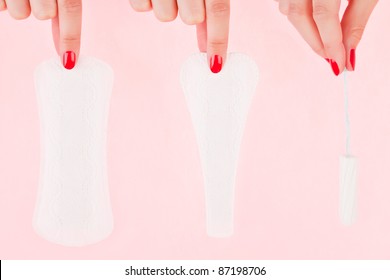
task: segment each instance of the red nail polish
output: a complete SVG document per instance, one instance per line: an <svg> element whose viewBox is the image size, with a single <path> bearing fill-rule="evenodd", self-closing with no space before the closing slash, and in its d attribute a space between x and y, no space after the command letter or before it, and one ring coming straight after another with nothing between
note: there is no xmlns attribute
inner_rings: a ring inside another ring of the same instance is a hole
<svg viewBox="0 0 390 280"><path fill-rule="evenodd" d="M70 70L73 69L76 63L76 54L72 51L66 51L63 55L63 65L66 69Z"/></svg>
<svg viewBox="0 0 390 280"><path fill-rule="evenodd" d="M341 73L340 72L337 62L331 59L330 60L331 67L335 75L337 76Z"/></svg>
<svg viewBox="0 0 390 280"><path fill-rule="evenodd" d="M214 55L210 60L210 70L214 73L219 73L221 71L222 67L223 61L222 57L218 55Z"/></svg>
<svg viewBox="0 0 390 280"><path fill-rule="evenodd" d="M329 63L330 63L330 59L329 58L325 58L325 60Z"/></svg>
<svg viewBox="0 0 390 280"><path fill-rule="evenodd" d="M356 57L356 53L355 49L351 49L350 52L350 62L353 69L354 71L355 69Z"/></svg>

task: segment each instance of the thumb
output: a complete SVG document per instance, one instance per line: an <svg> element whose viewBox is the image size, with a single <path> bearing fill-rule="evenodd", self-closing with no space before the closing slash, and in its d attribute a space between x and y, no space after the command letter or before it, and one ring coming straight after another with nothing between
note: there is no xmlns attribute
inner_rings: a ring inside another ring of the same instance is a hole
<svg viewBox="0 0 390 280"><path fill-rule="evenodd" d="M341 23L343 35L343 41L347 54L346 52L347 59L346 66L349 71L354 71L356 62L356 49L363 35L365 28L370 16L378 1L379 0L357 0L353 1L350 1L348 6L345 12Z"/></svg>

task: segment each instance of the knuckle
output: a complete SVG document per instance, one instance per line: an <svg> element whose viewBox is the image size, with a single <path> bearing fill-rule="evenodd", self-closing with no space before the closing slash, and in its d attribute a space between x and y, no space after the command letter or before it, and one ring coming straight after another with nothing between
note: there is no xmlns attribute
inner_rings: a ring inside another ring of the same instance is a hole
<svg viewBox="0 0 390 280"><path fill-rule="evenodd" d="M227 41L225 40L213 40L209 42L209 46L213 51L217 53L221 51L221 50L225 50L227 47Z"/></svg>
<svg viewBox="0 0 390 280"><path fill-rule="evenodd" d="M327 4L324 2L318 1L320 2L317 2L313 3L313 17L316 19L320 18L329 17L331 14L330 10Z"/></svg>
<svg viewBox="0 0 390 280"><path fill-rule="evenodd" d="M287 16L292 17L303 16L306 12L306 10L303 4L299 3L298 3L293 2L288 5L287 5L285 13Z"/></svg>
<svg viewBox="0 0 390 280"><path fill-rule="evenodd" d="M350 33L350 37L354 40L355 40L359 42L362 38L365 28L365 26L358 26L351 28Z"/></svg>
<svg viewBox="0 0 390 280"><path fill-rule="evenodd" d="M82 7L81 1L79 0L64 0L63 3L63 7L65 11L65 12L70 13L79 13L81 11Z"/></svg>
<svg viewBox="0 0 390 280"><path fill-rule="evenodd" d="M214 2L210 4L210 6L209 13L213 16L217 17L221 17L228 16L230 13L230 6L227 2L223 1L214 1Z"/></svg>
<svg viewBox="0 0 390 280"><path fill-rule="evenodd" d="M80 37L76 35L69 34L67 35L66 35L61 39L63 44L68 45L76 45L80 43Z"/></svg>

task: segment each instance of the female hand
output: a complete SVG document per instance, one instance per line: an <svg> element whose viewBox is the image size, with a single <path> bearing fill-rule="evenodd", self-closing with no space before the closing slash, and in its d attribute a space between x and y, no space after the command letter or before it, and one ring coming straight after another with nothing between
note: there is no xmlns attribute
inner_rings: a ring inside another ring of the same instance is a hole
<svg viewBox="0 0 390 280"><path fill-rule="evenodd" d="M7 10L12 17L19 20L29 17L32 12L37 19L44 20L52 19L52 25L54 42L56 47L57 53L62 56L63 64L66 69L73 69L79 56L81 31L82 11L82 0L0 0L0 11Z"/></svg>
<svg viewBox="0 0 390 280"><path fill-rule="evenodd" d="M277 0L279 4L280 11L287 16L289 20L315 52L327 60L330 64L333 71L336 76L346 67L349 71L355 71L356 55L356 49L362 37L365 27L372 12L378 1L379 0L349 0L349 4L340 23L339 15L340 5L340 0Z"/></svg>
<svg viewBox="0 0 390 280"><path fill-rule="evenodd" d="M208 53L208 59L210 64L210 68L213 73L217 73L221 71L223 64L226 59L229 33L230 5L230 0L130 0L131 6L137 11L141 12L153 10L157 18L162 22L173 21L179 13L184 23L191 25L197 25L198 43L200 51Z"/></svg>

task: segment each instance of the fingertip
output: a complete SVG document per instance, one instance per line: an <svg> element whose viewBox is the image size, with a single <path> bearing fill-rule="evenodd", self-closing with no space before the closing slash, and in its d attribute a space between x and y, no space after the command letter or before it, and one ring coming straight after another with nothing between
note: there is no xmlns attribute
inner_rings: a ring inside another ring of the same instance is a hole
<svg viewBox="0 0 390 280"><path fill-rule="evenodd" d="M224 62L224 58L222 55L214 54L208 57L210 57L209 59L210 69L212 73L217 74L221 72L223 67Z"/></svg>
<svg viewBox="0 0 390 280"><path fill-rule="evenodd" d="M133 9L138 12L145 12L150 11L152 10L152 6L151 1L147 0L139 1L141 0L130 0L130 4Z"/></svg>
<svg viewBox="0 0 390 280"><path fill-rule="evenodd" d="M178 8L180 16L183 22L188 25L198 25L206 21L206 15L205 8L203 2L204 1L195 1L190 4L185 0L180 1L180 0L176 2L178 2ZM185 2L186 4L183 3Z"/></svg>
<svg viewBox="0 0 390 280"><path fill-rule="evenodd" d="M5 11L7 8L6 4L4 0L0 0L0 12L3 11Z"/></svg>
<svg viewBox="0 0 390 280"><path fill-rule="evenodd" d="M57 15L57 9L49 9L47 10L43 10L33 11L34 16L39 20L45 20L54 19Z"/></svg>
<svg viewBox="0 0 390 280"><path fill-rule="evenodd" d="M65 51L62 56L62 61L64 68L68 70L72 70L76 65L77 61L77 57L76 52L72 51Z"/></svg>
<svg viewBox="0 0 390 280"><path fill-rule="evenodd" d="M348 71L355 71L356 63L356 48L350 48L348 52L347 53L347 60L346 67Z"/></svg>
<svg viewBox="0 0 390 280"><path fill-rule="evenodd" d="M30 16L31 12L31 10L29 9L27 9L23 11L16 11L18 12L11 10L9 10L9 15L10 13L11 17L17 20L22 20L26 19Z"/></svg>
<svg viewBox="0 0 390 280"><path fill-rule="evenodd" d="M354 71L356 66L356 48L359 43L359 39L353 36L348 36L346 31L344 31L344 43L346 62L345 60L346 67L348 71Z"/></svg>
<svg viewBox="0 0 390 280"><path fill-rule="evenodd" d="M203 14L192 14L188 15L182 15L181 18L184 23L188 25L196 25L201 23L205 21L205 15Z"/></svg>
<svg viewBox="0 0 390 280"><path fill-rule="evenodd" d="M346 63L345 59L343 60L338 60L330 58L325 58L325 59L329 64L333 73L336 75L334 76L339 76L345 69L349 70L350 68L348 64L349 63Z"/></svg>
<svg viewBox="0 0 390 280"><path fill-rule="evenodd" d="M330 58L329 63L333 72L335 76L339 76L340 72L341 73L339 64L337 63L338 62L332 59L331 60Z"/></svg>
<svg viewBox="0 0 390 280"><path fill-rule="evenodd" d="M178 12L177 10L172 10L174 11L166 12L156 12L155 10L155 17L161 22L171 22L175 20L177 18Z"/></svg>
<svg viewBox="0 0 390 280"><path fill-rule="evenodd" d="M227 39L223 39L225 40L213 40L209 42L207 47L210 64L210 70L215 74L220 72L221 71L226 60L227 51L228 45Z"/></svg>
<svg viewBox="0 0 390 280"><path fill-rule="evenodd" d="M338 44L323 45L325 46L326 57L329 58L329 62L334 73L337 77L347 66L347 61L346 48L345 49L343 42Z"/></svg>
<svg viewBox="0 0 390 280"><path fill-rule="evenodd" d="M59 48L62 53L63 66L67 69L70 70L74 68L77 63L78 57L79 57L80 43L80 37L72 37L68 36L60 39L60 48Z"/></svg>

